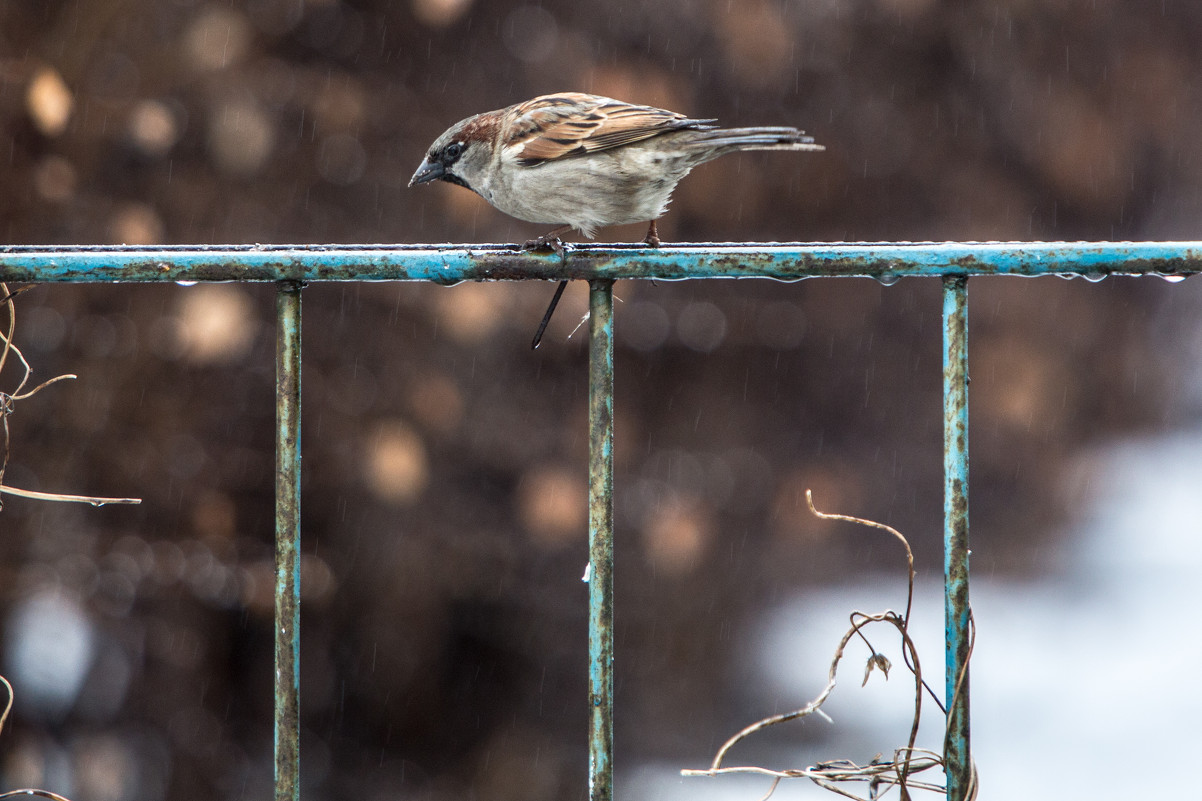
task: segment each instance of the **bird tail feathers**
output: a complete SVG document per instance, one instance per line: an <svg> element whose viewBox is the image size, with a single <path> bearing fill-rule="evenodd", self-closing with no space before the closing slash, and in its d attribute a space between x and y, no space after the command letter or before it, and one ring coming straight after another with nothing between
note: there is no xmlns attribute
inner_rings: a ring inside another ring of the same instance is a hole
<svg viewBox="0 0 1202 801"><path fill-rule="evenodd" d="M717 129L697 132L694 143L708 147L728 148L736 150L781 150L818 151L825 150L824 146L814 143L814 139L798 129L789 127L754 127L752 128Z"/></svg>

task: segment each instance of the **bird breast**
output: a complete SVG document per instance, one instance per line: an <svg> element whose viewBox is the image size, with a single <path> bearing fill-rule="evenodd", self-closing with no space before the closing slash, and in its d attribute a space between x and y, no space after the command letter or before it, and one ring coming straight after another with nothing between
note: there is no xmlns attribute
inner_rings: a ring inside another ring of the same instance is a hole
<svg viewBox="0 0 1202 801"><path fill-rule="evenodd" d="M512 161L493 174L501 179L481 194L501 211L523 220L551 225L568 224L589 236L599 227L650 221L664 215L674 187L692 168L665 154L638 147L624 147L613 151L559 159L532 166L521 166Z"/></svg>

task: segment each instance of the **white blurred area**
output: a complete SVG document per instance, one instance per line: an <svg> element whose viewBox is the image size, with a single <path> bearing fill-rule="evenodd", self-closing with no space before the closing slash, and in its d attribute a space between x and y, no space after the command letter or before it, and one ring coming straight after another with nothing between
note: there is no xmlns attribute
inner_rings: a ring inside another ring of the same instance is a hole
<svg viewBox="0 0 1202 801"><path fill-rule="evenodd" d="M980 801L1021 798L1035 800L1166 797L1180 793L1182 777L1202 753L1202 698L1193 679L1202 656L1192 612L1202 568L1202 498L1197 477L1202 474L1202 429L1121 442L1079 458L1067 492L1080 500L1081 515L1059 549L1048 554L1045 576L1022 584L975 575L971 591L978 632L971 673L972 747L981 778ZM853 609L870 613L905 606L904 563L899 559L899 575L874 575L854 584L794 596L769 612L745 644L746 723L802 705L823 688L834 649ZM906 742L914 687L898 656L897 637L880 626L871 638L895 665L887 684L877 673L860 689L867 651L862 644L849 646L834 694L824 707L834 723L815 718L787 723L735 747L725 764L804 768L818 761L845 758L861 763ZM769 788L770 779L753 777L681 778L680 768L707 768L712 751L693 764L642 764L618 775L617 796L658 801L758 801ZM925 679L940 694L943 686L942 599L938 579L929 572L918 588L911 634L920 648ZM919 747L939 749L940 712L925 699ZM774 799L837 797L801 779L783 781ZM697 734L719 743L732 732ZM863 795L865 786L846 788Z"/></svg>
<svg viewBox="0 0 1202 801"><path fill-rule="evenodd" d="M95 657L95 632L85 610L74 598L56 589L46 589L15 605L7 627L6 674L21 690L23 707L52 721L60 721L74 704Z"/></svg>

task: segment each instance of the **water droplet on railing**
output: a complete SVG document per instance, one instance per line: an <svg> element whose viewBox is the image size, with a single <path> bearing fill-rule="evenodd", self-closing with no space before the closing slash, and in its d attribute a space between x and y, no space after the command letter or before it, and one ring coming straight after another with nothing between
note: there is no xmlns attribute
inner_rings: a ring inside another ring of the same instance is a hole
<svg viewBox="0 0 1202 801"><path fill-rule="evenodd" d="M199 282L195 281L184 280L176 281L177 285L184 287L188 287L196 285Z"/></svg>
<svg viewBox="0 0 1202 801"><path fill-rule="evenodd" d="M1186 275L1170 274L1164 274L1160 276L1166 281L1172 283L1178 283L1184 281L1187 277Z"/></svg>
<svg viewBox="0 0 1202 801"><path fill-rule="evenodd" d="M882 286L891 286L897 283L900 277L895 273L886 271L880 274L876 279Z"/></svg>

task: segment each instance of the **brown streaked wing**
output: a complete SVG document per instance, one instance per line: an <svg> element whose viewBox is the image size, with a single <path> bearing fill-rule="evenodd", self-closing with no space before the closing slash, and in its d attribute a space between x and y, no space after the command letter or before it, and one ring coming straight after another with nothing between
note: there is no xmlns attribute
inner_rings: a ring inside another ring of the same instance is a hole
<svg viewBox="0 0 1202 801"><path fill-rule="evenodd" d="M576 93L566 93L536 98L518 107L519 127L514 139L528 138L518 155L522 164L527 165L613 148L652 137L667 131L705 126L713 120L695 120L673 112L653 107L634 105L599 96Z"/></svg>

